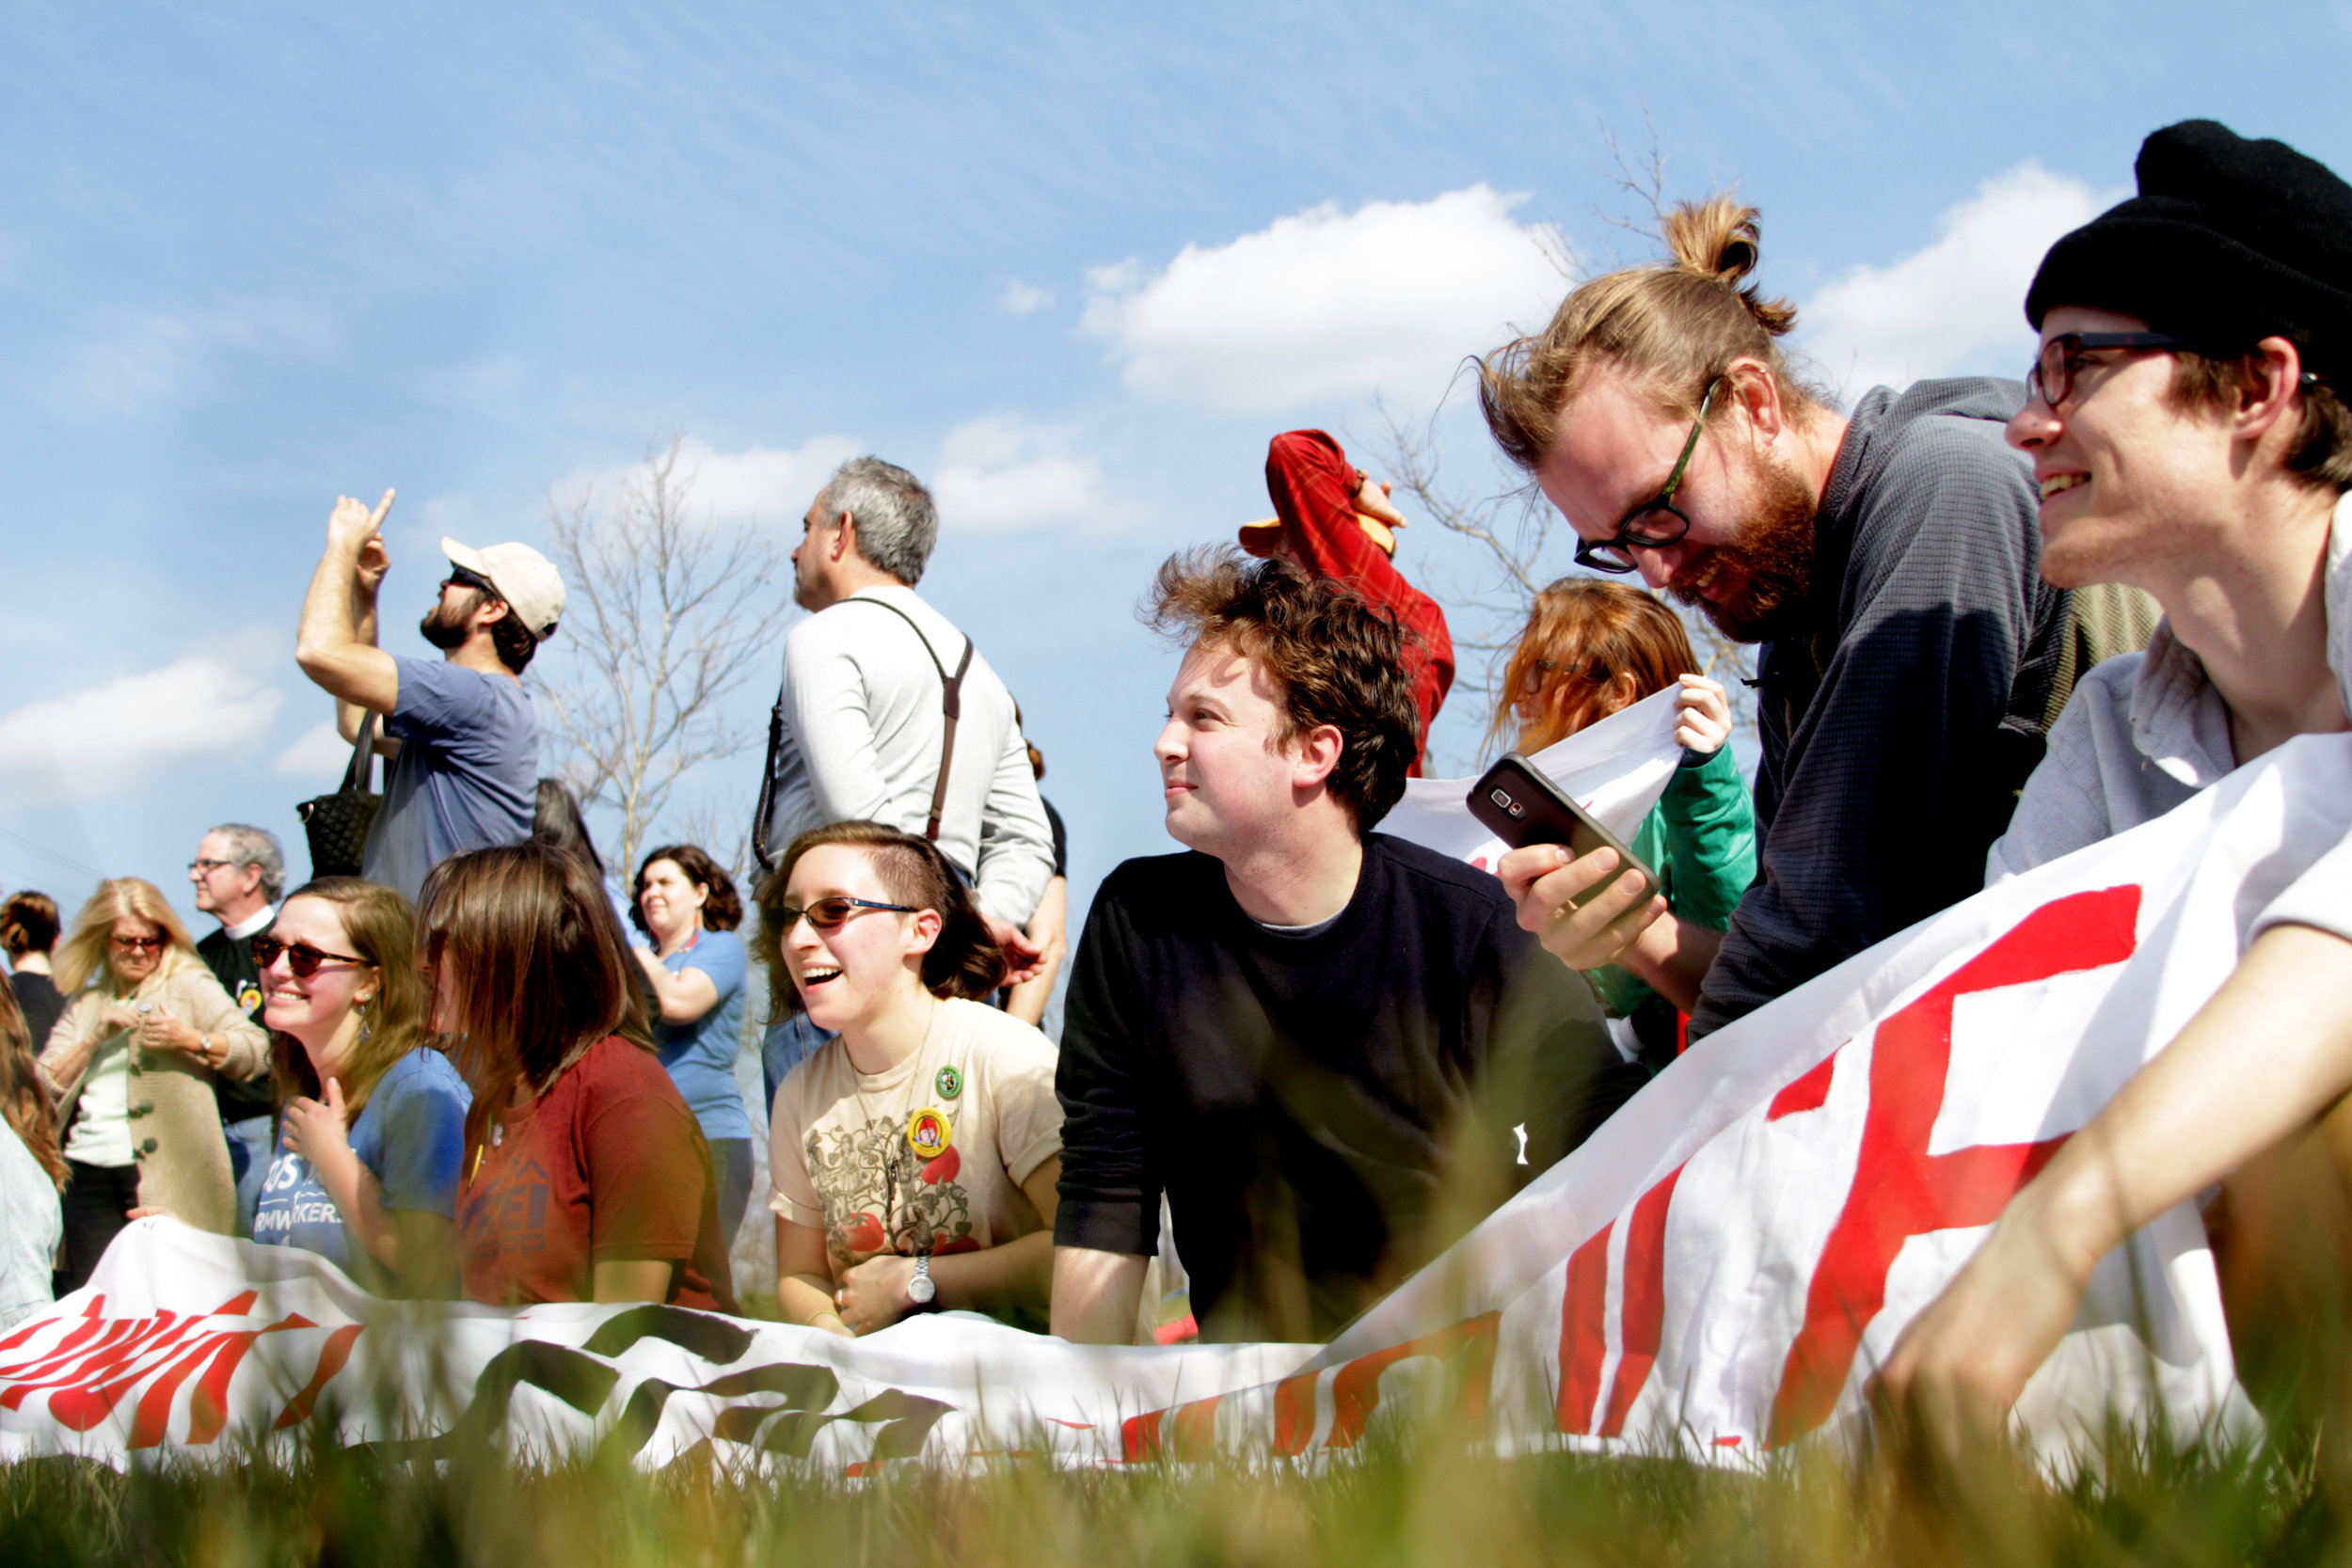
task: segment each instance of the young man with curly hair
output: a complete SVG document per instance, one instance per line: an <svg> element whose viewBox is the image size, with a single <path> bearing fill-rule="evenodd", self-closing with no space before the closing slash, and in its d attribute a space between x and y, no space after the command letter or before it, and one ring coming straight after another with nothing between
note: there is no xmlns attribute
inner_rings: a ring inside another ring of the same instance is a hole
<svg viewBox="0 0 2352 1568"><path fill-rule="evenodd" d="M1169 719L1156 744L1169 832L1187 852L1127 861L1098 891L1073 963L1057 1085L1066 1116L1053 1299L1053 1331L1078 1341L1123 1341L1130 1337L1166 1195L1203 1339L1326 1338L1599 1124L1644 1079L1610 1045L1591 992L1518 928L1511 901L1491 875L1373 830L1399 798L1420 737L1404 631L1352 589L1275 559L1249 564L1231 548L1173 558L1161 568L1150 609L1153 624L1189 642L1168 697Z"/></svg>

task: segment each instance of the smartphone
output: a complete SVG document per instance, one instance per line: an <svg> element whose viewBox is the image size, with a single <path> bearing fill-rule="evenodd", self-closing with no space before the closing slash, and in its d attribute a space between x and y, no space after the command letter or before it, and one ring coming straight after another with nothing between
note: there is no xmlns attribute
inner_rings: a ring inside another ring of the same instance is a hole
<svg viewBox="0 0 2352 1568"><path fill-rule="evenodd" d="M1521 753L1513 752L1501 759L1472 785L1467 802L1471 814L1511 848L1541 844L1560 845L1579 858L1603 847L1615 850L1624 869L1640 873L1654 890L1658 885L1657 875L1611 831L1562 791Z"/></svg>

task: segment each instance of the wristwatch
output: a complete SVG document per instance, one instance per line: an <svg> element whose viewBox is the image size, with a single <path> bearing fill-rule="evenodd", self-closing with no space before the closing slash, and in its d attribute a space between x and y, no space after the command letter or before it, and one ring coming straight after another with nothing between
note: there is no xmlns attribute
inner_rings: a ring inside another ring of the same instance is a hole
<svg viewBox="0 0 2352 1568"><path fill-rule="evenodd" d="M930 1275L930 1260L929 1255L919 1255L915 1260L915 1274L907 1286L907 1293L913 1303L919 1307L929 1307L935 1299L936 1290Z"/></svg>

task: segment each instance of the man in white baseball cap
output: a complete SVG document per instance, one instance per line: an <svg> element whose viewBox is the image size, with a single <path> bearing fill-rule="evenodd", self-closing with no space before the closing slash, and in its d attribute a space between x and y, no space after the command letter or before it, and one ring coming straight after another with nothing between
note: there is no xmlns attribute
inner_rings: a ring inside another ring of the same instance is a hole
<svg viewBox="0 0 2352 1568"><path fill-rule="evenodd" d="M419 631L444 654L440 661L393 656L377 647L377 592L390 562L379 530L395 496L389 489L373 511L354 498L340 498L329 521L327 545L303 605L296 657L306 674L338 700L338 728L355 743L365 717L379 718L378 752L391 759L380 809L367 841L362 875L416 900L430 868L452 854L527 839L532 832L539 752L535 713L518 677L540 642L554 632L564 607L564 585L552 564L528 545L506 543L477 549L446 538L441 543L452 567Z"/></svg>

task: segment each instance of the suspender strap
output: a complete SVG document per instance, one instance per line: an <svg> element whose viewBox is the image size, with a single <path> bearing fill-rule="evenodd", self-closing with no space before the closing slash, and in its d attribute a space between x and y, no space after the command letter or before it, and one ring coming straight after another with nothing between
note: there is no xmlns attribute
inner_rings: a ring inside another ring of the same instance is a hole
<svg viewBox="0 0 2352 1568"><path fill-rule="evenodd" d="M883 600L853 596L840 602L867 604L886 610L906 622L938 672L943 683L942 708L945 733L942 756L935 783L925 835L930 842L938 842L961 711L961 689L974 656L975 646L969 636L960 661L951 676L918 626L904 611Z"/></svg>

